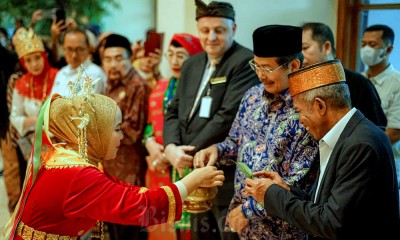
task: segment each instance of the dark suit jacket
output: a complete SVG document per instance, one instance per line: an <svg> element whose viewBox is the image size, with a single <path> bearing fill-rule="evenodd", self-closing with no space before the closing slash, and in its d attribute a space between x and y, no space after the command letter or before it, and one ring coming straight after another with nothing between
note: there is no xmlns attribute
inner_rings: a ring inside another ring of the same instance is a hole
<svg viewBox="0 0 400 240"><path fill-rule="evenodd" d="M277 185L272 185L265 193L264 202L267 213L276 215L310 234L310 239L399 239L399 209L397 181L393 155L390 143L385 133L364 117L358 110L352 117L341 134L334 148L322 179L315 205L313 202L315 190L311 195L294 188L289 191L285 190Z"/></svg>
<svg viewBox="0 0 400 240"><path fill-rule="evenodd" d="M371 81L362 75L358 73L345 69L346 82L349 88L351 100L353 107L358 109L371 121L384 130L387 124L387 120L382 108L380 98L374 86Z"/></svg>
<svg viewBox="0 0 400 240"><path fill-rule="evenodd" d="M224 55L213 73L212 78L222 77L226 77L226 81L221 83L206 86L202 96L205 95L209 87L211 87L212 106L211 111L210 118L203 118L199 117L199 103L191 119L188 119L197 94L207 62L207 54L203 52L190 57L184 64L182 68L179 83L176 94L169 107L165 116L163 135L165 146L171 143L178 145L192 145L196 147L196 152L218 142L224 140L228 133L237 112L241 99L246 91L251 87L259 83L258 78L247 62L253 57L252 51L234 42L232 46ZM219 189L219 193L215 204L220 205L228 206L233 194L233 178L235 166L229 167L221 167L225 172L225 182L223 187ZM219 202L219 196L222 197Z"/></svg>

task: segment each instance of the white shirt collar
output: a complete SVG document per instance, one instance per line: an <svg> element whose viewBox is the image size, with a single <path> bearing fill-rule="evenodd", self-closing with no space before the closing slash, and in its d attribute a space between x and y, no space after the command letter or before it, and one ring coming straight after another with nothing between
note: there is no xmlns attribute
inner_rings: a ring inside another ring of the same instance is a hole
<svg viewBox="0 0 400 240"><path fill-rule="evenodd" d="M332 129L330 129L326 135L319 141L322 141L326 143L329 147L331 149L333 149L335 146L337 142L339 137L343 131L350 119L356 111L357 109L355 108L353 108L337 122Z"/></svg>
<svg viewBox="0 0 400 240"><path fill-rule="evenodd" d="M396 70L395 69L391 63L385 70L374 77L369 78L374 82L380 85L383 83L386 78L387 75L391 75L392 72Z"/></svg>

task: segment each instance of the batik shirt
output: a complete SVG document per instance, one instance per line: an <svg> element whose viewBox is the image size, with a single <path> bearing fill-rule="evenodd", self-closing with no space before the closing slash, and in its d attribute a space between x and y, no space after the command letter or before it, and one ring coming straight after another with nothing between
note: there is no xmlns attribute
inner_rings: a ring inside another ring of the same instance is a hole
<svg viewBox="0 0 400 240"><path fill-rule="evenodd" d="M266 92L262 84L248 90L242 100L237 114L226 140L216 145L219 150L219 163L224 164L231 164L235 161L244 163L254 172L265 170L277 171L287 184L302 188L310 187L315 180L315 171L309 171L315 158L317 160L318 147L316 142L299 123L299 115L295 112L289 90L284 90L278 97L274 97ZM248 227L242 232L241 237L251 239L302 239L305 235L287 223L268 215L261 204L254 199L243 194L243 190L245 186L245 176L237 169L235 175L235 192L229 208L229 212L241 204L244 216L249 220Z"/></svg>

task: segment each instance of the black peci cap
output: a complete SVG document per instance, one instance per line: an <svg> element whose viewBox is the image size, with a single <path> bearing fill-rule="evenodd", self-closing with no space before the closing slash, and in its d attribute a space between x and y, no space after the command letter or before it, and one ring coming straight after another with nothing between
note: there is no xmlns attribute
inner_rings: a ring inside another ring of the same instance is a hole
<svg viewBox="0 0 400 240"><path fill-rule="evenodd" d="M104 49L111 47L120 47L124 48L128 51L129 55L132 55L131 44L129 40L125 37L121 35L116 34L112 34L105 38L106 43L105 41Z"/></svg>
<svg viewBox="0 0 400 240"><path fill-rule="evenodd" d="M262 57L280 57L287 56L299 53L302 51L302 28L293 26L281 25L268 25L261 27L257 28L253 33L253 51L255 56Z"/></svg>

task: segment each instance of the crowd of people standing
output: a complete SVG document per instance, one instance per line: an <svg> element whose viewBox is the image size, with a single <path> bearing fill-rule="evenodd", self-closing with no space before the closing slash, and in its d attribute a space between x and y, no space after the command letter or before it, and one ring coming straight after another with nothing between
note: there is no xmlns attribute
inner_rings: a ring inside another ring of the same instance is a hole
<svg viewBox="0 0 400 240"><path fill-rule="evenodd" d="M4 166L4 177L12 218L4 234L6 239L34 239L40 235L47 239L54 236L70 239L102 238L105 228L111 240L128 239L349 239L368 236L390 238L400 224L400 74L389 61L394 41L393 29L385 25L373 25L364 30L361 45L361 59L368 68L363 74L345 69L335 57L336 50L332 31L326 24L310 22L301 26L273 25L259 26L253 33L253 51L234 40L237 27L235 11L230 3L213 1L209 4L195 0L198 36L186 33L174 33L164 54L159 48L148 54L141 43L132 43L123 35L115 33L98 34L95 47L89 33L77 26L73 19L51 23L52 42L49 46L30 28L17 28L8 47L0 44L0 95L2 116L0 134ZM201 213L189 213L182 209L182 201L199 186L219 188L209 211ZM57 190L50 204L45 204L46 187L55 188L60 181L68 182ZM165 55L173 76L162 76L158 66ZM42 137L36 133L43 128L46 134ZM40 18L39 11L33 14L32 19ZM378 208L371 210L372 204L379 204ZM78 96L75 92L84 92L85 96ZM195 170L187 175L187 169ZM242 168L246 165L250 173Z"/></svg>

